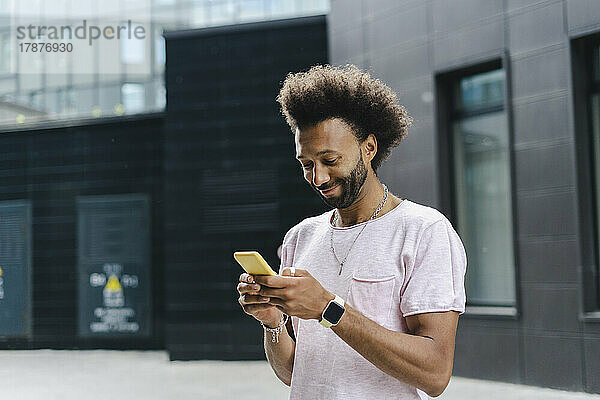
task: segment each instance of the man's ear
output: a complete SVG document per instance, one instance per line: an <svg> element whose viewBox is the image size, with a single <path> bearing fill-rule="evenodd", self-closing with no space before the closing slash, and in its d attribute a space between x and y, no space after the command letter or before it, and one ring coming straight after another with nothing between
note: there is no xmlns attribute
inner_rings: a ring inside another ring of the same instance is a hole
<svg viewBox="0 0 600 400"><path fill-rule="evenodd" d="M361 148L362 149L364 149L364 152L366 160L371 161L375 156L377 152L377 142L376 138L374 134L370 134L363 142Z"/></svg>

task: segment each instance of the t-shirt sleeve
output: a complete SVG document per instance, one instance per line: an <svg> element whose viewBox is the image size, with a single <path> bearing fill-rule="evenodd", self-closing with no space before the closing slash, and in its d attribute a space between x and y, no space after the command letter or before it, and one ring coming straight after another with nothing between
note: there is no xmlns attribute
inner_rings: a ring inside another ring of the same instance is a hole
<svg viewBox="0 0 600 400"><path fill-rule="evenodd" d="M400 299L400 309L404 317L411 315L430 312L439 312L453 310L463 314L465 310L466 299L464 283L467 261L465 249L461 240L449 221L445 220L439 220L426 227L417 243L413 266L406 266L405 280L401 288Z"/></svg>

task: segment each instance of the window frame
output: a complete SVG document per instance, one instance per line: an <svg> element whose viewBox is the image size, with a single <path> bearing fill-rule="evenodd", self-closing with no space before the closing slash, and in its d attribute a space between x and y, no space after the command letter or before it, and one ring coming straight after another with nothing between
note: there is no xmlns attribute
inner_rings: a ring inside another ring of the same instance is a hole
<svg viewBox="0 0 600 400"><path fill-rule="evenodd" d="M594 177L592 152L593 144L591 132L592 127L591 94L600 93L600 81L594 82L593 75L593 52L594 46L600 46L600 33L590 34L570 39L571 70L573 105L573 120L575 132L576 172L576 179L579 214L579 246L581 257L581 265L579 269L583 303L580 311L579 320L600 322L600 250L598 245L599 229L597 222L597 215L600 199L596 199L596 189L595 185L600 184L600 177Z"/></svg>
<svg viewBox="0 0 600 400"><path fill-rule="evenodd" d="M453 91L453 85L461 78L502 68L505 74L504 95L504 101L501 109L505 111L507 119L510 186L510 200L512 211L512 219L513 235L512 240L514 263L515 306L471 306L467 305L463 317L481 319L500 319L519 320L522 301L520 286L520 271L518 237L518 222L516 198L516 186L514 151L514 137L512 104L510 59L507 52L503 51L492 55L488 58L472 63L435 72L435 84L436 98L434 114L436 119L438 144L437 151L439 181L440 205L441 210L451 221L456 227L457 216L455 200L456 196L453 159L455 158L452 141L452 123L456 118Z"/></svg>

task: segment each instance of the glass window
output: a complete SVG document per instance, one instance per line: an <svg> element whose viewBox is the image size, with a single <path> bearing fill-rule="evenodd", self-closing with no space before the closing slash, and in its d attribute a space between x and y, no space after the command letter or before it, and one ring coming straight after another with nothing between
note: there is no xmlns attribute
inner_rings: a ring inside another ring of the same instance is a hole
<svg viewBox="0 0 600 400"><path fill-rule="evenodd" d="M11 51L11 40L9 32L0 32L0 74L6 74L11 73L12 54Z"/></svg>
<svg viewBox="0 0 600 400"><path fill-rule="evenodd" d="M41 107L39 120L54 118L60 119L87 118L91 115L101 117L133 112L142 102L146 108L140 112L150 112L164 108L165 100L164 90L165 42L160 33L164 30L175 30L290 17L311 14L320 14L329 9L329 0L144 0L110 1L99 8L93 3L70 0L55 0L51 3L40 0L0 0L0 97L10 95L21 105L33 108ZM63 29L65 45L75 43L77 54L76 60L71 52L56 54L50 58L42 53L31 53L25 58L16 46L15 26L42 25L73 26L71 31ZM97 40L93 46L77 46L75 39L69 40L69 33L86 18L88 25L129 27L127 17L133 20L132 29L144 27L145 39L128 38L128 31L119 29L121 40ZM145 83L145 99L141 102L136 100L125 107L124 99L136 99L142 89L126 85L122 92L122 83ZM116 104L111 105L117 93ZM47 98L40 92L48 92Z"/></svg>
<svg viewBox="0 0 600 400"><path fill-rule="evenodd" d="M145 39L139 39L134 36L133 32L136 32L136 28L140 27L145 28L141 25L135 24L131 24L131 38L129 38L130 35L127 29L123 30L120 41L121 47L121 59L124 64L142 64L145 60Z"/></svg>
<svg viewBox="0 0 600 400"><path fill-rule="evenodd" d="M0 0L0 14L8 14L12 11L13 5L13 1L11 0Z"/></svg>
<svg viewBox="0 0 600 400"><path fill-rule="evenodd" d="M45 92L41 90L37 90L39 91L34 91L30 92L29 97L29 105L33 108L37 110L43 110L45 101Z"/></svg>
<svg viewBox="0 0 600 400"><path fill-rule="evenodd" d="M454 117L452 121L452 132L455 198L457 228L464 242L470 260L465 282L470 306L516 306L512 214L508 130L506 113L504 109L504 71L500 69L461 78L454 83Z"/></svg>
<svg viewBox="0 0 600 400"><path fill-rule="evenodd" d="M297 2L297 7L301 13L314 14L328 13L328 2L321 0L303 0Z"/></svg>
<svg viewBox="0 0 600 400"><path fill-rule="evenodd" d="M100 111L102 115L112 115L115 109L121 102L121 84L119 83L110 85L108 84L102 85L99 89L99 103Z"/></svg>
<svg viewBox="0 0 600 400"><path fill-rule="evenodd" d="M600 256L600 45L595 45L591 47L592 53L592 82L589 86L590 90L589 109L591 114L589 120L591 124L591 131L593 147L592 152L593 173L595 202L596 226L596 254ZM598 303L598 307L600 307L600 289L597 297ZM598 267L598 272L600 272L600 260L596 260ZM598 287L600 288L600 276L599 274Z"/></svg>
<svg viewBox="0 0 600 400"><path fill-rule="evenodd" d="M596 226L600 228L600 183L599 179L600 175L600 93L592 94L590 103L591 107L592 136L593 140L593 150L595 185L596 211ZM598 250L596 254L600 254L600 234L597 234L597 246ZM595 231L600 233L600 230ZM600 280L599 285L600 287Z"/></svg>
<svg viewBox="0 0 600 400"><path fill-rule="evenodd" d="M154 61L157 66L163 67L166 62L166 56L165 39L162 35L162 29L157 29L155 32L155 59Z"/></svg>
<svg viewBox="0 0 600 400"><path fill-rule="evenodd" d="M15 76L4 77L6 78L0 78L0 99L4 101L14 101L14 93L17 88L17 80Z"/></svg>
<svg viewBox="0 0 600 400"><path fill-rule="evenodd" d="M270 1L270 12L273 17L281 17L289 15L293 15L296 11L296 0L280 0L278 1Z"/></svg>
<svg viewBox="0 0 600 400"><path fill-rule="evenodd" d="M235 3L231 0L221 0L208 3L210 6L209 10L210 20L210 25L223 25L230 24L234 23L237 16L236 7Z"/></svg>
<svg viewBox="0 0 600 400"><path fill-rule="evenodd" d="M94 87L86 85L80 85L82 86L73 87L73 94L72 96L75 100L74 104L74 108L75 112L79 115L84 115L88 116L92 114L94 109L97 105L95 100L96 96L96 91Z"/></svg>
<svg viewBox="0 0 600 400"><path fill-rule="evenodd" d="M48 92L50 107L53 113L57 114L55 115L61 114L66 107L67 100L66 99L66 88L62 88L55 91L50 91Z"/></svg>
<svg viewBox="0 0 600 400"><path fill-rule="evenodd" d="M129 114L143 112L145 108L145 90L143 84L131 83L126 83L121 86L121 93L122 103L124 108L124 112Z"/></svg>
<svg viewBox="0 0 600 400"><path fill-rule="evenodd" d="M77 112L77 108L76 103L77 105L75 90L71 87L67 87L64 92L64 105L61 112L64 116L69 117L76 116Z"/></svg>
<svg viewBox="0 0 600 400"><path fill-rule="evenodd" d="M166 88L164 84L161 79L161 81L155 82L153 83L154 89L154 98L155 108L159 110L165 109L166 105Z"/></svg>
<svg viewBox="0 0 600 400"><path fill-rule="evenodd" d="M504 71L501 69L462 78L459 85L457 85L455 95L455 102L458 111L473 111L485 108L503 106L504 96Z"/></svg>
<svg viewBox="0 0 600 400"><path fill-rule="evenodd" d="M265 7L264 0L242 0L240 3L240 20L242 21L258 19L264 18L265 12Z"/></svg>
<svg viewBox="0 0 600 400"><path fill-rule="evenodd" d="M203 3L198 4L194 3L192 6L190 14L190 27L203 27L209 24L209 14L206 5Z"/></svg>

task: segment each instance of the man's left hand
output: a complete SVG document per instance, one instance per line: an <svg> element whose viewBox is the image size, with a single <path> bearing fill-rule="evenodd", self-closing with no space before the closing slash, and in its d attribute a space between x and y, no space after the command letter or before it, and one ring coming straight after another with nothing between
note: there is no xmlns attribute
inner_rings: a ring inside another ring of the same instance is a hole
<svg viewBox="0 0 600 400"><path fill-rule="evenodd" d="M294 316L304 319L315 319L320 320L323 312L329 301L335 298L335 296L322 287L320 283L306 270L296 268L294 272L294 276L291 276L291 268L285 268L282 272L282 276L264 276L254 275L255 282L261 286L258 292L261 296L270 298L269 303L274 305L287 315Z"/></svg>

